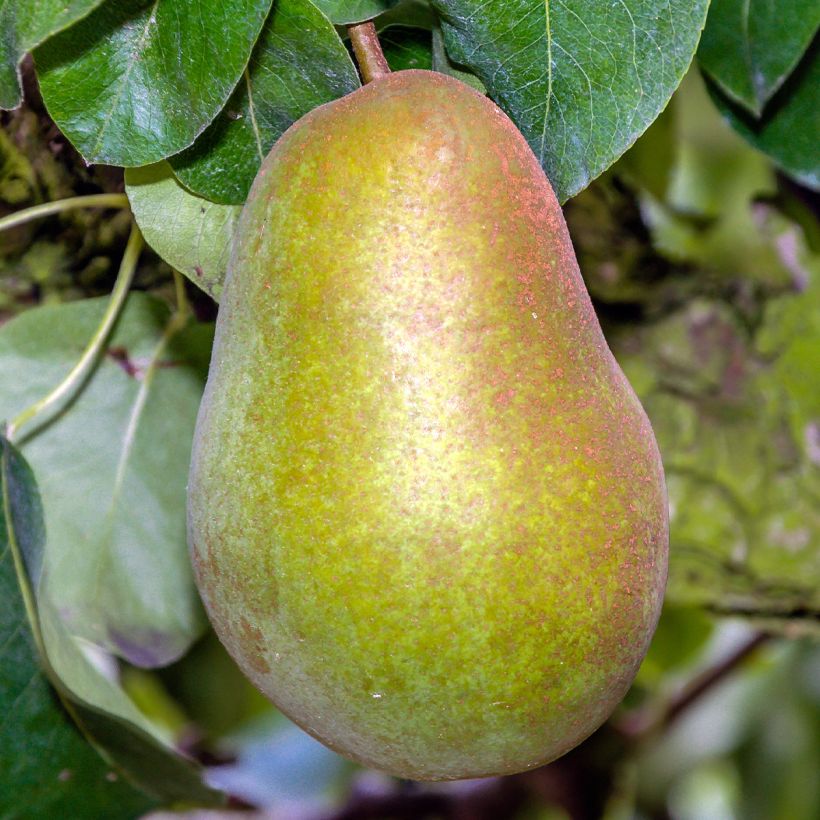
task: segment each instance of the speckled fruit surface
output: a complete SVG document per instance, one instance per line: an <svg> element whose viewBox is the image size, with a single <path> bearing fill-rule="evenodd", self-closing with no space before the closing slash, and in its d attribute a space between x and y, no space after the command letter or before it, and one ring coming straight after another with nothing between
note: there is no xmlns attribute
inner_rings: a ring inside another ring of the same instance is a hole
<svg viewBox="0 0 820 820"><path fill-rule="evenodd" d="M367 765L412 779L450 779L516 772L547 762L570 749L602 723L624 695L645 652L659 615L667 568L667 505L661 461L647 417L607 347L579 272L560 207L538 163L514 125L490 101L453 79L427 71L392 73L304 117L279 140L262 166L244 210L220 309L209 380L198 420L189 487L189 541L200 590L217 633L247 675L293 720L327 745Z"/></svg>

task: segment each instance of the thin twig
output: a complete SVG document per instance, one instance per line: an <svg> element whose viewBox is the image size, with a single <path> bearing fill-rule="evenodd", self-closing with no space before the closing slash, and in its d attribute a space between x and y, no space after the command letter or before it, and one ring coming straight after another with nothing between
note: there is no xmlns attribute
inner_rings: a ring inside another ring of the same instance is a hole
<svg viewBox="0 0 820 820"><path fill-rule="evenodd" d="M688 709L738 668L765 643L772 637L768 633L757 633L728 656L689 682L678 694L674 696L660 709L642 708L627 716L620 723L619 727L623 734L632 742L640 742L668 730Z"/></svg>
<svg viewBox="0 0 820 820"><path fill-rule="evenodd" d="M180 315L186 320L189 318L193 311L187 296L185 284L185 277L177 269L172 269L174 281L175 289L176 313Z"/></svg>
<svg viewBox="0 0 820 820"><path fill-rule="evenodd" d="M95 364L113 326L120 314L131 284L143 243L142 235L134 222L113 289L101 322L80 358L62 382L47 395L17 415L7 426L6 437L12 441L21 427L59 403L74 391L85 379Z"/></svg>
<svg viewBox="0 0 820 820"><path fill-rule="evenodd" d="M368 83L390 73L390 69L381 47L374 23L370 21L348 26L348 32L364 83Z"/></svg>
<svg viewBox="0 0 820 820"><path fill-rule="evenodd" d="M128 199L125 194L117 193L106 193L73 197L54 201L31 207L14 213L0 219L0 231L12 228L36 219L78 208L123 208L128 206Z"/></svg>

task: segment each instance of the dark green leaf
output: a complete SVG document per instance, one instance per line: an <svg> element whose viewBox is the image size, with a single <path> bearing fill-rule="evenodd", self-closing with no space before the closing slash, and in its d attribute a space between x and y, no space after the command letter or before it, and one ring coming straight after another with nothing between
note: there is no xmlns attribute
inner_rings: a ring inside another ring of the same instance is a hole
<svg viewBox="0 0 820 820"><path fill-rule="evenodd" d="M173 267L218 301L220 296L229 258L234 230L241 211L239 206L217 204L193 195L179 183L166 161L142 168L127 169L125 174L126 190L134 217L149 245Z"/></svg>
<svg viewBox="0 0 820 820"><path fill-rule="evenodd" d="M432 53L431 32L422 29L399 26L393 26L381 33L379 38L386 58L392 71L411 69L432 69Z"/></svg>
<svg viewBox="0 0 820 820"><path fill-rule="evenodd" d="M780 90L770 101L760 119L756 119L728 99L710 83L710 91L716 105L735 130L751 144L768 155L780 168L806 186L820 190L820 107L817 90L820 86L820 43L815 43Z"/></svg>
<svg viewBox="0 0 820 820"><path fill-rule="evenodd" d="M573 196L616 160L630 146L663 109L692 59L705 18L708 0L580 0L546 3L542 0L491 0L478 4L469 0L432 0L441 14L449 57L476 72L492 97L510 116L523 133L547 173L561 201Z"/></svg>
<svg viewBox="0 0 820 820"><path fill-rule="evenodd" d="M138 816L157 803L125 782L80 734L60 704L41 667L43 647L35 598L26 563L36 565L43 546L42 508L32 472L20 454L0 436L0 716L0 771L3 777L0 792L0 815L4 818L57 817L107 818L113 816Z"/></svg>
<svg viewBox="0 0 820 820"><path fill-rule="evenodd" d="M144 792L165 803L183 801L211 805L221 802L220 795L203 785L200 767L173 751L170 742L138 710L118 684L102 674L92 665L61 619L47 592L41 591L37 598L44 649L50 679L77 723L99 752L119 769Z"/></svg>
<svg viewBox="0 0 820 820"><path fill-rule="evenodd" d="M87 14L103 0L4 0L0 4L0 77L0 108L8 109L16 107L21 101L21 92L18 71L19 64L25 54L44 41L48 37L64 29Z"/></svg>
<svg viewBox="0 0 820 820"><path fill-rule="evenodd" d="M171 164L182 183L192 191L215 202L227 204L243 204L261 161L279 137L291 124L314 108L359 88L359 77L348 53L332 24L307 0L277 0L255 48L243 78L224 110L191 148L171 159Z"/></svg>
<svg viewBox="0 0 820 820"><path fill-rule="evenodd" d="M35 55L42 94L51 116L88 162L135 166L156 162L189 146L222 109L241 76L270 7L272 0L226 0L216 3L203 0L122 0L105 4L78 23L37 48Z"/></svg>
<svg viewBox="0 0 820 820"><path fill-rule="evenodd" d="M452 76L471 86L481 93L486 95L486 89L481 81L474 75L456 66L450 59L446 51L443 34L438 24L432 29L432 66L433 70Z"/></svg>
<svg viewBox="0 0 820 820"><path fill-rule="evenodd" d="M780 87L795 67L811 41L820 23L820 4L815 0L778 0L777 4L766 0L712 0L707 22L698 52L698 59L701 66L731 100L758 116L769 99Z"/></svg>
<svg viewBox="0 0 820 820"><path fill-rule="evenodd" d="M400 0L314 0L314 5L320 9L333 24L340 25L358 22L371 19L398 4Z"/></svg>
<svg viewBox="0 0 820 820"><path fill-rule="evenodd" d="M431 30L437 26L437 16L427 0L402 0L373 20L377 30L381 31L392 26L403 26Z"/></svg>
<svg viewBox="0 0 820 820"><path fill-rule="evenodd" d="M210 327L194 325L176 333L165 304L140 292L130 296L104 356L76 399L49 423L33 430L26 444L27 456L40 479L49 536L44 565L46 591L73 633L143 666L161 665L179 657L206 626L188 563L185 528L186 479L194 423L210 351ZM0 418L11 418L57 385L76 361L101 319L105 299L33 308L0 328Z"/></svg>

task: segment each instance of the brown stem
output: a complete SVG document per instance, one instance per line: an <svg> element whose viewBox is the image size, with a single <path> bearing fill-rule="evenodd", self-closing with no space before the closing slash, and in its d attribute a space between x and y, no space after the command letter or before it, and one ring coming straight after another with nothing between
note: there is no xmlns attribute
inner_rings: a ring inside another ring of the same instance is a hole
<svg viewBox="0 0 820 820"><path fill-rule="evenodd" d="M625 736L634 742L640 742L667 729L694 703L710 691L736 669L763 644L769 640L771 636L765 633L757 633L727 657L692 680L657 713L648 714L648 710L641 709L626 717L621 723L619 727Z"/></svg>
<svg viewBox="0 0 820 820"><path fill-rule="evenodd" d="M373 21L362 22L348 26L348 32L364 83L368 83L390 73L390 69L381 47Z"/></svg>

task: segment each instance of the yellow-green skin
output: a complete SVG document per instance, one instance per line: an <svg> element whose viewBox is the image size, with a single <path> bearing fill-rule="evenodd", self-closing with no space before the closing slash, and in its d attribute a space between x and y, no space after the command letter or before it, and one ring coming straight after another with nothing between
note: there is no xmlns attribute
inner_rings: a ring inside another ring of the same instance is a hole
<svg viewBox="0 0 820 820"><path fill-rule="evenodd" d="M560 207L532 152L508 118L490 101L453 79L427 71L392 74L305 116L280 139L264 162L244 211L220 309L210 375L198 421L189 488L190 547L200 590L217 633L247 675L286 715L327 745L365 764L412 779L451 779L517 772L547 762L572 748L603 722L624 695L645 652L659 615L667 568L667 506L661 461L647 417L606 345L576 264Z"/></svg>

